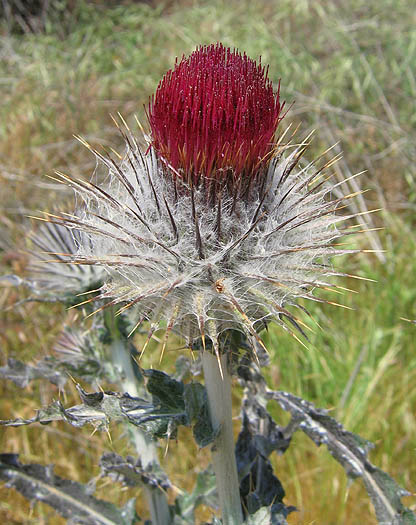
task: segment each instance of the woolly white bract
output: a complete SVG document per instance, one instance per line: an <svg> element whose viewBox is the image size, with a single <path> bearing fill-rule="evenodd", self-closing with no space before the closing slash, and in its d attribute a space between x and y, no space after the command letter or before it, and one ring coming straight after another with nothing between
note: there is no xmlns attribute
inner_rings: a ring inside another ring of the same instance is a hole
<svg viewBox="0 0 416 525"><path fill-rule="evenodd" d="M85 248L89 241L85 234L77 230L70 231L64 226L51 221L44 224L35 232L31 236L31 241L39 251L31 251L32 256L29 265L29 279L34 290L39 293L54 294L57 299L64 300L101 285L104 269L98 266L90 265L68 264L68 257L75 256L81 244Z"/></svg>
<svg viewBox="0 0 416 525"><path fill-rule="evenodd" d="M126 154L118 163L111 158L93 151L109 172L105 184L99 186L60 174L61 179L72 187L83 202L75 216L63 216L54 219L69 227L83 232L77 255L70 260L74 263L102 266L106 271L99 299L107 299L107 306L121 303L119 311L134 312L137 327L143 320L151 321L151 333L162 327L179 332L191 346L200 338L204 345L206 335L215 346L221 347L221 339L228 330L240 330L253 343L259 331L271 321L276 321L290 330L299 328L301 323L286 306L297 306L298 298L306 298L327 302L313 295L313 289L330 286L327 277L337 274L328 263L329 256L347 251L335 247L332 242L343 234L336 225L345 218L335 214L344 199L331 199L331 186L327 184L325 171L332 163L319 167L313 162L301 167L299 162L307 147L307 142L298 145L277 141L274 155L261 185L242 191L244 181L239 182L232 193L224 184L213 196L201 187L189 188L157 158L152 150L144 154L133 137L126 134Z"/></svg>

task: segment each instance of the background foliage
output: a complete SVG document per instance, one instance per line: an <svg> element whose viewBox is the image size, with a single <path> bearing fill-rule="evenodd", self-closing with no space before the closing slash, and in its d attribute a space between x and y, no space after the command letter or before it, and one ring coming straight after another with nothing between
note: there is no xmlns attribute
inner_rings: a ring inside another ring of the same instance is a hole
<svg viewBox="0 0 416 525"><path fill-rule="evenodd" d="M416 83L416 17L411 0L328 2L247 0L156 2L58 1L38 2L40 11L24 11L25 2L4 1L2 9L0 57L0 180L2 196L0 222L0 273L24 273L27 262L23 235L30 227L25 215L52 207L70 196L64 188L43 176L55 169L89 178L95 167L94 158L72 137L76 132L95 145L117 146L121 143L108 114L120 111L131 124L135 113L145 123L144 106L162 74L172 65L175 57L191 52L197 44L222 41L270 64L270 76L276 83L280 78L282 98L295 103L285 120L299 122L304 133L317 129L314 147L316 153L338 141L345 155L338 168L346 174L368 169L360 179L361 187L370 187L365 206L385 209L373 219L384 229L375 240L364 236L359 242L363 248L379 240L386 253L336 261L345 270L377 281L344 280L343 285L360 293L347 293L334 300L356 311L318 306L311 311L323 330L315 328L306 349L281 331L272 329L264 338L273 358L267 378L271 388L290 391L328 409L349 430L377 443L370 460L411 491L415 491L416 377L415 326L400 318L415 319L415 237ZM374 513L360 483L349 484L343 472L324 449L318 449L299 432L287 454L272 459L287 493L286 502L300 509L288 517L289 523L308 524L315 520L326 525L346 523L375 523ZM1 430L1 451L21 452L24 462L55 463L57 474L86 483L91 473L98 474L98 459L105 448L129 453L127 441L116 427L110 429L112 442L106 434L91 436L87 427L81 431L58 423L45 427L10 428ZM26 303L10 308L23 297L15 288L0 288L0 336L2 361L11 356L26 361L49 354L63 326L73 324L79 314L41 303ZM67 383L64 394L37 381L22 390L5 381L1 386L1 418L32 417L34 408L62 395L70 403L77 400L75 388ZM208 461L206 451L198 452L186 430L182 429L177 443L170 443L164 463L177 486L190 489L195 479L189 474L203 469ZM31 506L12 490L1 488L0 517L7 523L64 523L49 507L42 505ZM120 486L98 480L98 496L124 505L136 491L120 491ZM155 339L145 356L146 366L158 365L160 345ZM162 366L169 370L178 354L173 343ZM415 498L406 498L403 502L415 511ZM274 414L283 424L287 417L283 412ZM241 393L235 388L236 403Z"/></svg>

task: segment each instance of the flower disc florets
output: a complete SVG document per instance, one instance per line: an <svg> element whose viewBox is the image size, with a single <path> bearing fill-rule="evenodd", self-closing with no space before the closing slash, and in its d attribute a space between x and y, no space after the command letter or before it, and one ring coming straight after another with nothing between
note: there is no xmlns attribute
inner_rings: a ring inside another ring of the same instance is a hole
<svg viewBox="0 0 416 525"><path fill-rule="evenodd" d="M217 349L224 348L225 334L241 331L253 343L258 337L258 332L272 320L291 330L301 330L300 322L287 305L297 306L299 297L325 302L311 294L314 289L328 286L327 277L335 273L327 263L329 255L346 252L335 248L331 243L342 234L335 225L342 219L335 214L344 199L331 197L333 188L325 183L324 169L330 165L302 162L308 141L298 144L282 135L275 143L270 144L279 116L279 103L262 68L246 57L217 45L199 49L165 76L149 109L152 135L147 153L143 152L130 132L124 133L126 152L121 162L93 151L109 172L103 187L62 176L63 180L74 188L84 203L75 217L60 219L69 227L83 231L89 241L82 244L72 262L100 265L106 269L106 276L100 297L112 305L120 303L120 310L133 312L136 327L143 321L150 321L150 335L159 328L178 331L192 345L208 337ZM222 169L238 177L229 184L209 186L207 181L220 176ZM220 87L207 90L207 99L200 90L209 82ZM225 101L218 104L217 93L224 93ZM214 73L212 78L204 74L208 65ZM218 116L218 126L212 126L213 116ZM268 155L267 161L258 161Z"/></svg>
<svg viewBox="0 0 416 525"><path fill-rule="evenodd" d="M152 134L152 143L158 155L186 181L195 185L201 182L237 182L242 176L255 177L262 173L262 167L268 164L273 148L272 140L279 120L282 107L279 101L279 93L274 93L272 84L266 75L268 70L248 57L219 44L200 47L188 57L184 58L165 74L149 104L148 116Z"/></svg>

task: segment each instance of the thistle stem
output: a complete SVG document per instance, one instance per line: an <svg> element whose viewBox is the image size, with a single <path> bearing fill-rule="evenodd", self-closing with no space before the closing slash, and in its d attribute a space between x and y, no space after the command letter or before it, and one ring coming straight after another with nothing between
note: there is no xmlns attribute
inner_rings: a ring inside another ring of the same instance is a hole
<svg viewBox="0 0 416 525"><path fill-rule="evenodd" d="M207 351L202 354L202 361L205 381L208 397L211 421L214 428L220 427L220 431L212 449L212 462L217 482L217 486L222 514L223 525L240 525L244 522L241 505L238 475L235 454L232 420L231 387L231 377L227 367L227 355L220 356L221 367L216 357Z"/></svg>
<svg viewBox="0 0 416 525"><path fill-rule="evenodd" d="M121 378L120 384L123 390L133 397L143 397L143 393L140 391L139 382L134 370L131 353L126 339L119 332L115 318L108 315L106 319L106 325L112 336L112 341L110 345L110 353L113 363L118 370ZM141 461L142 466L145 470L151 463L159 465L159 461L156 444L154 440L144 432L137 427L129 424L128 429L131 440ZM150 512L152 525L168 525L172 523L170 512L165 492L158 487L154 488L145 487L145 492Z"/></svg>

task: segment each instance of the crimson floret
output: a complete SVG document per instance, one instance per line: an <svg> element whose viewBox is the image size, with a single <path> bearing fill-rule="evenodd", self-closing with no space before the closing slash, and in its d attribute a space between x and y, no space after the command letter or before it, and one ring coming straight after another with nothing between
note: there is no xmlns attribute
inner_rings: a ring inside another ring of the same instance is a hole
<svg viewBox="0 0 416 525"><path fill-rule="evenodd" d="M258 64L246 55L217 43L209 46L201 46L188 57L183 56L173 69L168 71L159 83L156 93L149 102L148 117L152 135L152 144L157 153L176 175L180 175L188 184L196 185L203 179L237 181L243 176L256 175L269 162L273 148L273 139L280 117L282 106L279 99L279 91L274 93L272 83L268 78L268 68L263 67L260 60Z"/></svg>

